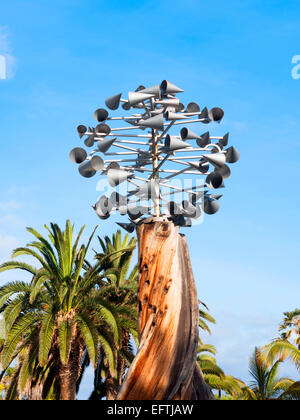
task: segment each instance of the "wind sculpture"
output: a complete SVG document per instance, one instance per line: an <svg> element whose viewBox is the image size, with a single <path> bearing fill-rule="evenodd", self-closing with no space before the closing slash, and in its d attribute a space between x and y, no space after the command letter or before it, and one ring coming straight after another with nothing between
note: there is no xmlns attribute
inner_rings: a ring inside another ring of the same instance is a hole
<svg viewBox="0 0 300 420"><path fill-rule="evenodd" d="M230 177L231 171L228 165L239 161L239 152L232 146L228 148L229 134L219 137L212 137L208 131L201 135L189 128L191 124L207 124L214 122L220 123L224 116L224 111L217 107L210 110L206 107L201 110L198 104L191 102L185 107L176 96L184 90L165 80L160 84L147 88L141 85L125 99L119 94L109 97L105 102L108 109L115 112L122 105L123 111L133 111L130 116L110 116L108 111L102 108L95 111L94 116L98 124L95 128L80 125L77 130L86 147L93 149L89 156L84 148L78 146L70 152L70 159L79 166L79 174L89 179L98 173L107 176L109 185L116 188L125 183L130 186L125 195L115 191L109 196L102 195L93 207L100 219L107 220L114 211L129 217L129 223L118 223L121 227L131 233L136 229L139 245L139 349L116 398L120 400L190 400L213 399L213 395L205 383L201 372L196 362L199 336L198 320L199 314L197 294L186 239L179 232L179 227L189 227L205 213L211 215L219 211L221 195L215 191L224 188L224 180ZM194 181L188 187L175 185L171 180L177 177ZM126 123L124 127L111 128L116 121Z"/></svg>

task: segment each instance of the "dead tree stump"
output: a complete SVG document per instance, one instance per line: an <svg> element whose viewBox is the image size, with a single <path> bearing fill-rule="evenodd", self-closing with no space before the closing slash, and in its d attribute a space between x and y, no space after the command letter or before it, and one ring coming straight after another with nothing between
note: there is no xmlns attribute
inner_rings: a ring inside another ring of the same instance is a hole
<svg viewBox="0 0 300 420"><path fill-rule="evenodd" d="M137 234L139 246L139 262L140 266L139 285L139 333L140 343L138 352L128 372L118 395L117 400L210 400L214 399L212 392L204 381L202 374L196 362L199 330L198 328L199 310L196 288L191 265L187 243L184 235L179 234L179 228L171 221L161 218L153 218L149 224L149 220L137 227Z"/></svg>

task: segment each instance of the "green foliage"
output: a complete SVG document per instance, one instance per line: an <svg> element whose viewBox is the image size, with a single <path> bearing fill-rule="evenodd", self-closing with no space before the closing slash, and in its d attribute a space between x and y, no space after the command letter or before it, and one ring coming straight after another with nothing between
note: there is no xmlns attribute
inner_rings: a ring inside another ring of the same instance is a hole
<svg viewBox="0 0 300 420"><path fill-rule="evenodd" d="M253 379L249 386L243 389L244 399L253 400L295 400L299 399L300 393L300 382L295 382L289 378L279 378L279 367L283 360L277 360L274 364L270 365L267 363L260 349L256 348L255 349L254 353L250 360L249 367L249 371Z"/></svg>
<svg viewBox="0 0 300 420"><path fill-rule="evenodd" d="M97 263L92 267L85 261L95 230L86 245L79 245L84 226L75 239L72 225L68 220L64 232L55 223L45 227L49 234L47 239L31 227L27 229L36 239L25 246L13 251L13 259L24 255L33 257L40 268L36 269L22 262L14 261L0 265L0 272L15 269L25 270L33 275L31 284L20 282L9 283L0 289L0 312L3 316L6 328L1 353L1 363L4 370L18 359L18 380L12 381L7 393L13 396L36 383L42 384L47 395L57 392L57 384L61 376L60 369L65 366L80 366L80 355L86 350L91 362L96 366L101 351L103 362L111 375L115 375L116 353L120 346L122 328L134 329L130 311L132 307L126 308L126 304L135 293L131 288L135 279L133 275L123 291L135 243L134 239L129 241L127 236L122 243L120 233L115 234L111 243L106 237L107 248L103 254L97 256ZM113 300L111 294L103 289L113 286L116 291L117 302ZM76 354L78 358L77 362L71 359L71 348L76 350L72 357ZM68 385L76 388L74 381Z"/></svg>

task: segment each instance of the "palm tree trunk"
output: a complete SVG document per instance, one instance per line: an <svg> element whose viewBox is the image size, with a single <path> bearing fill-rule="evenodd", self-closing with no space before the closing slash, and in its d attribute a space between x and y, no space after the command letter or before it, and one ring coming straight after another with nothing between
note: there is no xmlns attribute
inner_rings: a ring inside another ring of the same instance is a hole
<svg viewBox="0 0 300 420"><path fill-rule="evenodd" d="M83 353L83 348L80 337L79 333L75 333L72 341L70 353L68 363L66 364L61 363L59 374L60 381L61 395L61 400L69 400L73 401L76 400L77 386L77 382L80 376L81 370L81 361Z"/></svg>
<svg viewBox="0 0 300 420"><path fill-rule="evenodd" d="M115 400L117 396L119 388L119 387L114 378L110 376L109 375L106 379L106 399L109 400Z"/></svg>
<svg viewBox="0 0 300 420"><path fill-rule="evenodd" d="M60 375L60 378L61 400L65 401L69 401L69 400L73 401L76 400L76 380L74 383L73 376L73 375L71 363L67 364L62 364L60 370L59 377Z"/></svg>

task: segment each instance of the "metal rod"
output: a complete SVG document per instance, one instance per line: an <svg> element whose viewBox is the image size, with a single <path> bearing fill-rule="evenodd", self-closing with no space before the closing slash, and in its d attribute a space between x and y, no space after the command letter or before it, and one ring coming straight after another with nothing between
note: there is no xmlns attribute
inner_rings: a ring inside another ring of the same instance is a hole
<svg viewBox="0 0 300 420"><path fill-rule="evenodd" d="M172 121L164 131L161 135L158 140L161 141L159 140L163 140L162 139L171 128L174 124L175 122L176 121Z"/></svg>

